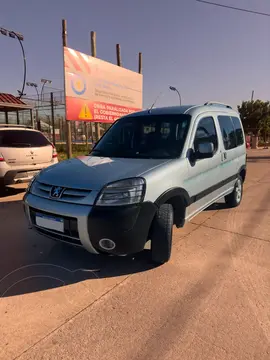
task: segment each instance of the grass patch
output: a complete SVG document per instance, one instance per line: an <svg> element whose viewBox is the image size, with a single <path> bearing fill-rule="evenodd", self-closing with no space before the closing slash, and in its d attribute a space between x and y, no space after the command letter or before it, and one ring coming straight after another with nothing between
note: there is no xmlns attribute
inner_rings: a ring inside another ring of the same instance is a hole
<svg viewBox="0 0 270 360"><path fill-rule="evenodd" d="M92 146L90 145L86 146L85 144L72 144L72 157L74 158L79 156L88 155L91 150ZM66 149L66 145L64 144L58 144L57 143L56 148L58 155L58 160L61 161L66 160L67 158Z"/></svg>

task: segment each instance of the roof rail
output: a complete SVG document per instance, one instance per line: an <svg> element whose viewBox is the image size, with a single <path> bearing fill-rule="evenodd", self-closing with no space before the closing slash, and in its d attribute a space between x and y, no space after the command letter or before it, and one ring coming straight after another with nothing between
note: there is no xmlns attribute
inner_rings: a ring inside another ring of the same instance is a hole
<svg viewBox="0 0 270 360"><path fill-rule="evenodd" d="M229 105L222 103L213 101L209 101L205 103L204 106L209 105L214 105L224 107L231 109L233 108Z"/></svg>
<svg viewBox="0 0 270 360"><path fill-rule="evenodd" d="M31 129L34 127L26 125L12 124L0 124L0 127L14 127L27 128L31 128Z"/></svg>

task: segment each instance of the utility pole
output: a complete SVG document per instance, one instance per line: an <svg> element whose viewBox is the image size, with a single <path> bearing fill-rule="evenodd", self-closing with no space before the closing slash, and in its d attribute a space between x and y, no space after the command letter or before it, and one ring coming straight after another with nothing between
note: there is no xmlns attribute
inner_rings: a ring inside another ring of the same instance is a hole
<svg viewBox="0 0 270 360"><path fill-rule="evenodd" d="M255 100L254 99L254 90L252 90L251 101Z"/></svg>
<svg viewBox="0 0 270 360"><path fill-rule="evenodd" d="M121 53L120 44L116 44L116 49L117 65L121 67L122 67Z"/></svg>
<svg viewBox="0 0 270 360"><path fill-rule="evenodd" d="M65 118L66 128L66 145L67 157L70 158L72 157L72 148L71 129L71 122L66 120ZM64 57L64 47L68 46L67 45L67 23L65 19L63 19L62 22L62 36L63 54L63 59ZM64 91L66 94L65 83L64 85ZM64 80L65 78L65 72L64 74Z"/></svg>
<svg viewBox="0 0 270 360"><path fill-rule="evenodd" d="M96 51L96 33L95 31L91 31L91 53L92 57L96 57L97 56ZM96 140L97 142L100 138L100 124L97 122L95 122L95 134Z"/></svg>

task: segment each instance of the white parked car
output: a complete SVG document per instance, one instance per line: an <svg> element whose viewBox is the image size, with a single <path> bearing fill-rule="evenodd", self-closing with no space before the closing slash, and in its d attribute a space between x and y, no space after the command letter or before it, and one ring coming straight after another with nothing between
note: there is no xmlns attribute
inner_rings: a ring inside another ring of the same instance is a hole
<svg viewBox="0 0 270 360"><path fill-rule="evenodd" d="M26 182L30 180L41 170L58 162L57 153L53 144L40 132L26 126L14 125L8 125L0 124L0 188L15 183L22 182Z"/></svg>

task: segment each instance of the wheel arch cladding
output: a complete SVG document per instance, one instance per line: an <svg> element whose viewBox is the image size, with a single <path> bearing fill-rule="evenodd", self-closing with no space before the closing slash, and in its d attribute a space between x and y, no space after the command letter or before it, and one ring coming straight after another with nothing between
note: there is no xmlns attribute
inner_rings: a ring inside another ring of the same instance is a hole
<svg viewBox="0 0 270 360"><path fill-rule="evenodd" d="M246 174L246 165L243 165L239 170L239 174L242 178L243 180L243 184L245 182Z"/></svg>
<svg viewBox="0 0 270 360"><path fill-rule="evenodd" d="M181 227L183 226L185 221L185 217L186 207L190 205L191 201L190 197L186 190L182 188L175 188L168 190L161 195L155 202L158 207L159 207L163 204L170 204L173 206L174 216L174 223L177 227Z"/></svg>

